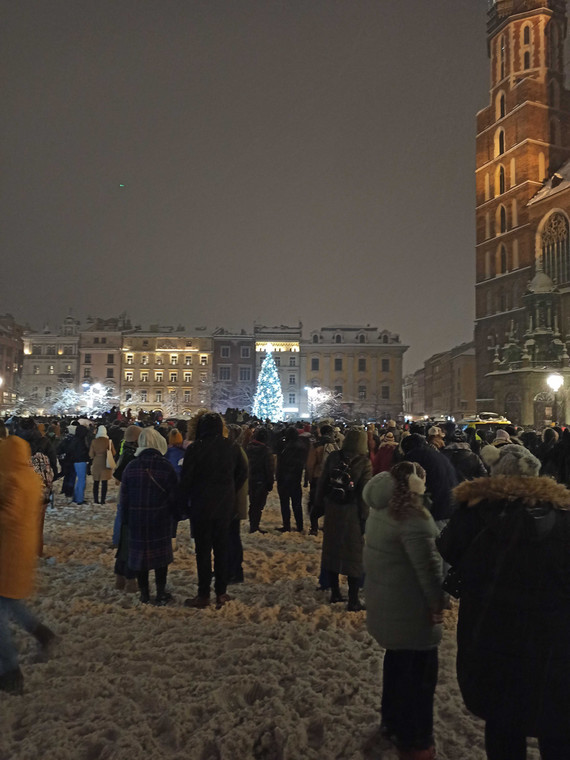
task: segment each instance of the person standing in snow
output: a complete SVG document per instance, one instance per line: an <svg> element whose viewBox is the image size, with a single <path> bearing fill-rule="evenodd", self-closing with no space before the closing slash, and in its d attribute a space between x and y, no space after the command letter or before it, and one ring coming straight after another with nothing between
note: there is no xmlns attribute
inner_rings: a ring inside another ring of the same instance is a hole
<svg viewBox="0 0 570 760"><path fill-rule="evenodd" d="M249 472L248 480L249 484L249 533L259 532L263 534L267 532L260 528L260 524L262 513L267 501L268 493L273 489L274 479L274 457L268 446L269 432L266 427L258 427L253 434L253 438L246 448Z"/></svg>
<svg viewBox="0 0 570 760"><path fill-rule="evenodd" d="M309 494L308 507L311 528L310 529L310 535L318 536L318 521L320 516L314 508L318 482L329 454L334 451L340 450L334 438L334 432L331 425L325 423L320 426L319 436L311 447L308 454L306 468L310 486Z"/></svg>
<svg viewBox="0 0 570 760"><path fill-rule="evenodd" d="M500 447L498 458L491 467L491 477L464 482L454 490L454 496L459 505L437 542L441 554L460 578L458 594L460 598L457 632L457 677L466 708L485 721L485 744L489 760L526 760L526 736L537 737L542 760L564 760L570 758L570 650L568 644L570 625L570 491L546 477L539 477L541 462L521 445L506 445Z"/></svg>
<svg viewBox="0 0 570 760"><path fill-rule="evenodd" d="M276 473L277 487L280 502L283 524L279 531L284 533L291 531L291 506L293 511L297 532L303 532L302 491L302 479L307 457L307 445L300 441L297 429L292 426L285 429L283 445L278 452L277 457Z"/></svg>
<svg viewBox="0 0 570 760"><path fill-rule="evenodd" d="M31 453L29 444L16 435L0 441L0 690L12 693L22 693L24 680L18 662L18 654L10 634L9 619L34 636L47 654L56 639L55 634L38 620L27 608L22 601L32 593L34 581L40 530L43 486L40 477L34 472L30 463Z"/></svg>
<svg viewBox="0 0 570 760"><path fill-rule="evenodd" d="M106 427L103 425L99 425L96 436L91 442L89 450L89 456L92 461L91 471L93 479L93 498L95 504L105 504L107 495L108 481L111 479L113 470L107 466L107 453L109 450L114 458L116 452L112 442L108 436ZM99 486L101 484L100 502L99 499Z"/></svg>
<svg viewBox="0 0 570 760"><path fill-rule="evenodd" d="M167 447L164 437L153 428L144 428L140 434L135 459L129 463L122 474L120 496L122 518L128 539L125 558L129 568L137 573L141 603L146 604L150 602L149 581L149 571L154 568L156 585L156 606L164 606L172 600L172 596L166 589L168 566L173 560L171 533L172 529L171 504L178 481L173 467L164 457Z"/></svg>

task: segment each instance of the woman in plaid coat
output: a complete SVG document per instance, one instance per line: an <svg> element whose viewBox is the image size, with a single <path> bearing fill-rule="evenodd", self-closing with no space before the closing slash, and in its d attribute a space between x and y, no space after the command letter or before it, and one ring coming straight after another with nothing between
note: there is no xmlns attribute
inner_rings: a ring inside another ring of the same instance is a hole
<svg viewBox="0 0 570 760"><path fill-rule="evenodd" d="M140 433L135 459L128 464L123 473L121 483L120 500L123 516L123 523L127 525L128 545L128 567L137 573L141 602L149 603L149 570L154 569L156 582L156 604L164 607L173 597L165 590L168 566L173 560L171 537L171 497L177 486L178 480L174 468L164 457L167 447L165 439L155 429L147 428Z"/></svg>

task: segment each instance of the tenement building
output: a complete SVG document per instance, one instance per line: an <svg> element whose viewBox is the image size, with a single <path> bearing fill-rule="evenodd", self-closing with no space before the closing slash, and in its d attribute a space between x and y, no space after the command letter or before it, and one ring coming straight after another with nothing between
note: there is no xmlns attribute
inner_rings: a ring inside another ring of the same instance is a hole
<svg viewBox="0 0 570 760"><path fill-rule="evenodd" d="M15 406L23 359L23 342L22 338L23 328L17 323L11 314L2 314L0 318L0 412L6 412Z"/></svg>
<svg viewBox="0 0 570 760"><path fill-rule="evenodd" d="M211 400L212 378L212 339L207 336L188 335L185 330L154 325L147 331L135 331L123 335L121 358L121 408L130 407L136 412L141 409L145 411L160 410L166 416L191 415L201 407L209 406Z"/></svg>
<svg viewBox="0 0 570 760"><path fill-rule="evenodd" d="M491 66L490 104L477 115L476 188L477 207L476 300L476 321L475 332L478 409L505 413L518 424L542 424L554 404L546 380L553 369L562 373L569 385L567 342L570 338L570 260L569 237L570 199L570 96L564 85L564 43L568 31L565 0L495 0L490 5L488 21L488 44Z"/></svg>
<svg viewBox="0 0 570 760"><path fill-rule="evenodd" d="M308 388L322 388L332 393L346 416L351 418L391 419L403 414L402 371L403 356L408 347L402 344L398 335L372 326L334 325L324 327L311 333L307 344L302 348L306 358L306 382Z"/></svg>

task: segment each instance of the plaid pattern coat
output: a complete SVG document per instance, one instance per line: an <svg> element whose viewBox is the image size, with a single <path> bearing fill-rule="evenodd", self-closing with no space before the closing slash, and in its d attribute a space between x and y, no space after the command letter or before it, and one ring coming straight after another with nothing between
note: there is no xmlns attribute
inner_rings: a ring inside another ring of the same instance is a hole
<svg viewBox="0 0 570 760"><path fill-rule="evenodd" d="M128 464L123 473L121 482L120 501L123 517L123 523L127 525L128 541L128 567L134 571L154 569L167 566L173 559L171 540L172 521L170 499L179 482L172 465L155 449L146 449L136 458Z"/></svg>

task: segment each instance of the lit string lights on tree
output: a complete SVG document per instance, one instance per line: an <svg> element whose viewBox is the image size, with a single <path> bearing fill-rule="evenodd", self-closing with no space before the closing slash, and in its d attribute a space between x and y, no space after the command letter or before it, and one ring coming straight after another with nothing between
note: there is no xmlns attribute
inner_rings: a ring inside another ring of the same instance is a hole
<svg viewBox="0 0 570 760"><path fill-rule="evenodd" d="M272 421L278 421L283 419L283 394L277 368L272 355L273 346L269 343L266 347L266 356L262 364L257 383L253 406L253 415L261 419L269 419Z"/></svg>

